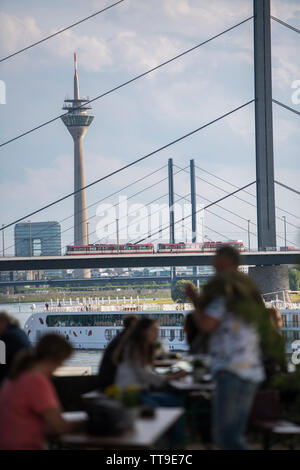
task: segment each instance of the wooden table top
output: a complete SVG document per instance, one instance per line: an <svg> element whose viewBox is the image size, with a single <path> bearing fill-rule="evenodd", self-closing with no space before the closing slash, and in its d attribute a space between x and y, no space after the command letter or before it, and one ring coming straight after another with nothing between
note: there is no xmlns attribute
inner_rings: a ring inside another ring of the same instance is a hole
<svg viewBox="0 0 300 470"><path fill-rule="evenodd" d="M155 416L152 418L138 418L135 423L134 428L126 431L121 435L113 436L95 436L87 433L69 434L58 437L57 442L61 445L76 447L110 448L119 449L124 448L147 449L151 448L160 437L167 432L170 428L184 413L184 408L165 408L161 407L155 409ZM64 418L69 421L87 420L87 414L81 411L79 412L69 412L63 413Z"/></svg>

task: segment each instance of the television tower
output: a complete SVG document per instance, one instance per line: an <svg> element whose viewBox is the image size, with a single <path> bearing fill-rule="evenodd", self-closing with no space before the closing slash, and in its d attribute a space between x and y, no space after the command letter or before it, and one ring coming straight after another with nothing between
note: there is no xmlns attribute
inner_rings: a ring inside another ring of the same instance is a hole
<svg viewBox="0 0 300 470"><path fill-rule="evenodd" d="M88 245L86 202L86 190L78 191L85 186L84 166L83 143L83 139L89 126L95 117L87 111L91 109L91 106L87 105L88 98L84 97L80 98L79 89L79 83L77 69L77 57L74 52L74 99L64 99L64 105L62 109L68 111L61 118L73 138L74 144L74 190L76 193L74 196L74 245ZM90 270L83 270L84 277L89 277Z"/></svg>

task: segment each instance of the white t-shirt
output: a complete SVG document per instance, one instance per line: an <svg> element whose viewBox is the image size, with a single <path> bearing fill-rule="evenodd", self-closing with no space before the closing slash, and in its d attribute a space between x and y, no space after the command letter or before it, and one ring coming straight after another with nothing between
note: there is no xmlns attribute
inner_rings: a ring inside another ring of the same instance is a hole
<svg viewBox="0 0 300 470"><path fill-rule="evenodd" d="M158 374L154 372L151 366L143 366L133 362L127 359L120 364L117 369L115 379L115 384L121 386L119 387L124 388L129 385L135 385L140 388L147 390L151 387L158 388L162 386L166 383L166 379Z"/></svg>
<svg viewBox="0 0 300 470"><path fill-rule="evenodd" d="M152 387L155 388L159 388L166 383L166 378L154 372L153 368L150 365L144 366L137 361L132 361L129 357L129 351L128 347L125 347L123 361L118 365L115 378L115 384L121 386L119 387L124 388L130 385L135 385L140 388L146 390Z"/></svg>
<svg viewBox="0 0 300 470"><path fill-rule="evenodd" d="M256 383L262 382L265 377L262 361L258 335L254 326L248 324L236 315L227 311L225 297L218 297L205 308L204 313L220 322L216 328L211 334L209 344L209 352L212 361L211 366L213 376L219 371L224 370L230 371L245 380Z"/></svg>

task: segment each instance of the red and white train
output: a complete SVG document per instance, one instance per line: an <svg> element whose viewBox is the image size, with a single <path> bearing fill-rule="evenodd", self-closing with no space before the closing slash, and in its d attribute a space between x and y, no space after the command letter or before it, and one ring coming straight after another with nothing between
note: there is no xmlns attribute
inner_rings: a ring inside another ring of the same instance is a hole
<svg viewBox="0 0 300 470"><path fill-rule="evenodd" d="M242 241L238 240L239 241L232 241L224 242L220 241L216 242L192 243L178 242L180 243L159 243L156 252L153 244L105 244L73 245L67 246L66 255L87 255L136 254L173 253L195 253L214 252L222 246L233 246L241 252L245 251L245 249Z"/></svg>
<svg viewBox="0 0 300 470"><path fill-rule="evenodd" d="M100 244L78 245L71 245L67 246L66 255L87 255L126 254L154 254L154 248L153 244L129 244Z"/></svg>
<svg viewBox="0 0 300 470"><path fill-rule="evenodd" d="M197 253L210 252L214 252L222 246L233 246L240 251L245 251L245 249L242 241L234 241L222 242L221 241L217 242L191 243L182 242L173 244L169 243L162 243L158 244L157 253L168 253L172 252L179 253L183 252L184 253Z"/></svg>

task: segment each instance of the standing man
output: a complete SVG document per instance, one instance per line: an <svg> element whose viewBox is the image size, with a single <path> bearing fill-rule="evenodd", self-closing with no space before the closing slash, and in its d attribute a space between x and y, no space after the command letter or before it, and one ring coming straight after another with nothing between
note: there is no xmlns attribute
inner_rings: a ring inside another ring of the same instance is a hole
<svg viewBox="0 0 300 470"><path fill-rule="evenodd" d="M244 450L249 449L244 436L255 393L259 385L264 379L264 372L260 344L260 334L255 320L266 312L261 295L254 283L245 275L239 272L240 256L238 251L230 246L225 246L217 250L214 260L214 266L216 274L204 287L200 295L191 285L187 289L187 295L193 302L195 309L194 318L199 330L209 335L209 341L208 352L212 360L211 367L216 386L213 402L212 418L213 440L221 449L229 449Z"/></svg>

